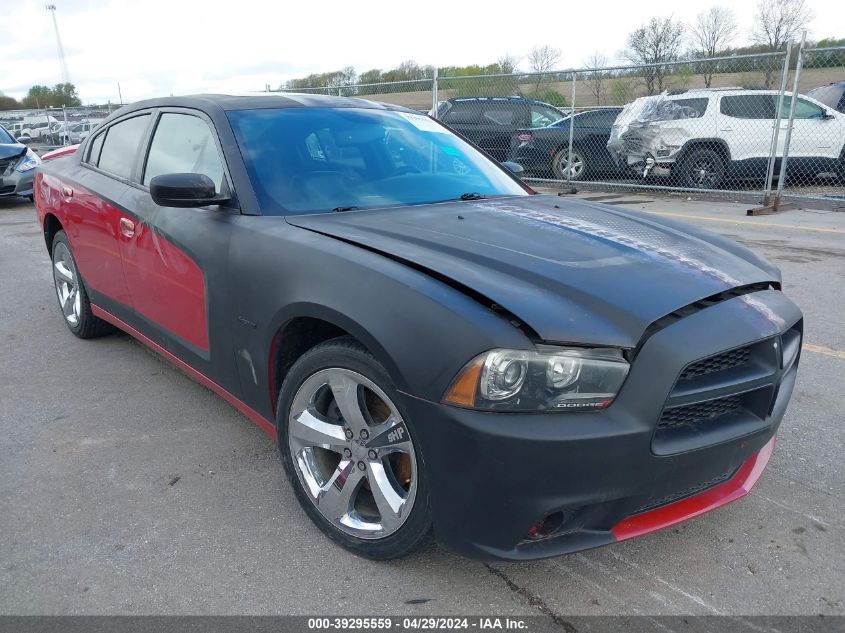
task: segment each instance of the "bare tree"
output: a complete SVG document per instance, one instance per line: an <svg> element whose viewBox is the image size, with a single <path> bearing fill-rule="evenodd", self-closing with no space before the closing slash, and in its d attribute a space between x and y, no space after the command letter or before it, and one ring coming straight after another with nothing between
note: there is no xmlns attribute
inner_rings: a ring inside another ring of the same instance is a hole
<svg viewBox="0 0 845 633"><path fill-rule="evenodd" d="M797 35L813 19L813 12L806 4L806 0L762 0L758 3L754 29L752 33L752 40L756 43L763 45L773 51L781 50L787 42L794 39Z"/></svg>
<svg viewBox="0 0 845 633"><path fill-rule="evenodd" d="M527 57L531 71L538 74L535 89L535 94L539 92L540 84L543 78L543 74L554 69L561 60L561 51L549 45L535 46L530 52Z"/></svg>
<svg viewBox="0 0 845 633"><path fill-rule="evenodd" d="M813 13L807 6L805 0L761 0L758 4L755 19L755 25L752 32L752 39L755 43L760 44L772 51L779 51L801 31L813 19ZM764 83L766 88L771 88L777 72L773 65L768 65L764 71Z"/></svg>
<svg viewBox="0 0 845 633"><path fill-rule="evenodd" d="M513 73L516 69L516 67L521 58L507 54L506 54L500 57L496 62L498 69L498 73L505 74Z"/></svg>
<svg viewBox="0 0 845 633"><path fill-rule="evenodd" d="M589 87L591 95L594 99L596 105L601 106L604 95L604 81L609 74L603 70L607 65L607 59L605 55L599 51L595 51L587 60L587 65L591 70L587 74L586 81Z"/></svg>
<svg viewBox="0 0 845 633"><path fill-rule="evenodd" d="M679 56L683 39L684 25L669 18L654 18L628 35L628 47L625 53L626 57L635 64L646 65L642 70L648 94L655 94L664 91L664 81L668 72L665 63L677 60Z"/></svg>
<svg viewBox="0 0 845 633"><path fill-rule="evenodd" d="M694 52L696 56L704 58L713 58L726 50L737 34L737 26L733 11L724 7L714 6L707 10L699 13L694 24L690 25L689 29L695 48ZM711 87L713 75L716 70L716 62L702 62L698 65L706 87Z"/></svg>

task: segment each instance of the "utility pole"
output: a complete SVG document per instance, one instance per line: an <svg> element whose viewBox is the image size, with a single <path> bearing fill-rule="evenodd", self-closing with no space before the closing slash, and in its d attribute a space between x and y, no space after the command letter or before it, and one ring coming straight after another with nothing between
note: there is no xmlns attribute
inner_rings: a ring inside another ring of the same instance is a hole
<svg viewBox="0 0 845 633"><path fill-rule="evenodd" d="M60 64L62 83L70 83L70 77L60 36L55 13L56 11L56 4L48 4L45 8L51 13L55 34L58 53Z"/></svg>

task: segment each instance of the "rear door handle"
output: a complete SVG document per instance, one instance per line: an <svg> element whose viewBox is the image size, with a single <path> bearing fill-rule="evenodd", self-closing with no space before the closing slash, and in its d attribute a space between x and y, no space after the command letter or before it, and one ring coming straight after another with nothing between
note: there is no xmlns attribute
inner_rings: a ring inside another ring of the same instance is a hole
<svg viewBox="0 0 845 633"><path fill-rule="evenodd" d="M732 131L732 128L730 127L724 127L719 129L721 130L719 131Z"/></svg>
<svg viewBox="0 0 845 633"><path fill-rule="evenodd" d="M131 220L122 216L119 223L120 225L120 231L122 235L128 238L132 238L135 233L135 223Z"/></svg>

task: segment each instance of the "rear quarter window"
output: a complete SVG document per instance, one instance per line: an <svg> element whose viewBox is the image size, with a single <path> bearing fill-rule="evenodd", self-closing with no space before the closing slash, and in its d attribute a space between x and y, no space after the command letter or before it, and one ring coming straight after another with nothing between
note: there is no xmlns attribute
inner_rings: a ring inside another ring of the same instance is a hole
<svg viewBox="0 0 845 633"><path fill-rule="evenodd" d="M127 179L131 178L138 152L150 119L150 114L143 114L132 118L124 120L112 125L106 130L104 139L97 164L100 169L122 178Z"/></svg>
<svg viewBox="0 0 845 633"><path fill-rule="evenodd" d="M689 116L686 118L701 118L706 112L709 102L709 98L689 98L687 99L673 99L674 103L689 109L688 112Z"/></svg>
<svg viewBox="0 0 845 633"><path fill-rule="evenodd" d="M105 137L105 133L101 133L92 139L86 159L86 163L97 166L99 159L103 143Z"/></svg>

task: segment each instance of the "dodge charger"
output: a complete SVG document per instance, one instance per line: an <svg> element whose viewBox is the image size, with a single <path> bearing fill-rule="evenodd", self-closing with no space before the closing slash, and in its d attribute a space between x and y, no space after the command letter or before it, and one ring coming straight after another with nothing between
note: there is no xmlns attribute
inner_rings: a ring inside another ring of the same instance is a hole
<svg viewBox="0 0 845 633"><path fill-rule="evenodd" d="M477 558L525 560L557 555L629 539L691 518L744 496L762 475L794 385L802 340L802 312L782 293L779 269L732 240L659 216L582 200L537 194L503 166L433 119L408 109L351 98L286 94L251 96L208 95L141 101L114 112L76 151L37 166L34 193L62 318L72 334L84 339L123 329L235 406L277 442L283 468L305 513L331 540L362 556L385 559L408 554L432 536L452 550Z"/></svg>

